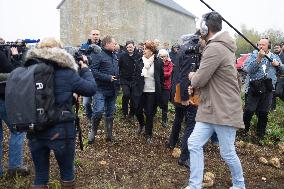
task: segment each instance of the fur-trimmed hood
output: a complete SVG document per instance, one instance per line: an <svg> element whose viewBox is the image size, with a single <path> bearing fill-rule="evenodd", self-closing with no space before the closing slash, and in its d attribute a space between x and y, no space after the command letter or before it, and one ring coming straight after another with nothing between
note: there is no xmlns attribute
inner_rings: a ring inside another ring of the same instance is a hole
<svg viewBox="0 0 284 189"><path fill-rule="evenodd" d="M55 63L58 66L64 68L70 68L76 71L78 70L78 66L75 61L71 54L67 53L67 51L63 49L59 48L35 48L30 50L29 50L26 55L26 62L28 62L28 60L35 59L45 59Z"/></svg>

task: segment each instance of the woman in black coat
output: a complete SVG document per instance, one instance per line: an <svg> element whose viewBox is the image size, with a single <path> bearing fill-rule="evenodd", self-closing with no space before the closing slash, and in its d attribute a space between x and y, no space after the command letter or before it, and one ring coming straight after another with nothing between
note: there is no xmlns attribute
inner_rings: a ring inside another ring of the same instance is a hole
<svg viewBox="0 0 284 189"><path fill-rule="evenodd" d="M151 145L152 141L153 120L156 110L158 104L159 106L164 80L163 67L163 63L161 59L159 59L156 55L157 52L155 44L153 41L145 41L143 56L141 60L143 63L143 67L141 71L141 76L137 86L137 91L138 96L139 104L137 108L136 114L139 124L138 133L141 133L145 125L145 132L147 139L147 143ZM144 120L144 115L145 113L146 120Z"/></svg>

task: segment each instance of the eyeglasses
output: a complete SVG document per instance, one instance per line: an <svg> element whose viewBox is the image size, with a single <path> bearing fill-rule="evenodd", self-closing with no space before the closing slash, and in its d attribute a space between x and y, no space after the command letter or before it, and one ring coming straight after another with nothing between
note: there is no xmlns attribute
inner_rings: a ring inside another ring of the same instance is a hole
<svg viewBox="0 0 284 189"><path fill-rule="evenodd" d="M160 56L160 58L166 58L168 56Z"/></svg>

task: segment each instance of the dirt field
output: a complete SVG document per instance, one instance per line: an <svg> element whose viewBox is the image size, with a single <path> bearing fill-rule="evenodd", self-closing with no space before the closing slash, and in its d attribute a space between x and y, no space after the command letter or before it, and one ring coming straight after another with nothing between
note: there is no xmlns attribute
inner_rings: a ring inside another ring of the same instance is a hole
<svg viewBox="0 0 284 189"><path fill-rule="evenodd" d="M135 131L138 125L133 121L124 120L117 116L114 130L115 142L111 143L105 142L104 132L98 135L94 144L90 145L86 145L84 151L76 150L76 174L77 188L88 189L180 189L187 186L189 174L187 169L178 165L177 160L171 156L172 151L165 148L164 144L169 135L171 128L162 128L158 117L156 120L152 145L147 145L146 140L143 135L137 135ZM241 160L244 170L247 189L284 189L284 159L277 146L267 146L263 147L255 145L246 145L243 147L238 147L237 152ZM230 174L227 167L220 157L218 147L214 146L209 143L205 148L205 171L209 171L215 174L215 183L212 189L225 189L231 186ZM0 179L0 189L29 188L33 178L33 174L27 178L19 177L13 178L5 176ZM50 188L59 188L59 173L54 157L51 157L51 165ZM270 165L266 165L262 164L258 161L259 157L264 157L269 160L274 157L280 158L281 164L281 168L276 168ZM5 155L3 163L7 167L7 136L5 136L4 153ZM32 166L27 146L25 148L26 157L25 162ZM86 121L82 119L83 136L87 137Z"/></svg>

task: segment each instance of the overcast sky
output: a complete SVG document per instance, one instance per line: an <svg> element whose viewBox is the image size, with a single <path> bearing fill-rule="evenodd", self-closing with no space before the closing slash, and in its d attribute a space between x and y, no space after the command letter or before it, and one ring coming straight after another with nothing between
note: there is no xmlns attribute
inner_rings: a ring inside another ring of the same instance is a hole
<svg viewBox="0 0 284 189"><path fill-rule="evenodd" d="M34 39L50 36L54 36L59 38L59 11L55 8L62 0L0 0L0 37L2 37L8 41L11 40L31 38ZM211 7L217 11L234 26L239 30L241 24L246 24L249 28L253 28L258 31L262 32L270 28L278 29L284 31L284 22L282 18L282 13L284 5L284 0L209 0L205 0ZM174 0L199 18L205 13L209 12L209 9L198 0ZM228 26L223 29L229 30ZM230 33L234 33L231 29ZM199 26L199 20L198 23L198 28Z"/></svg>

